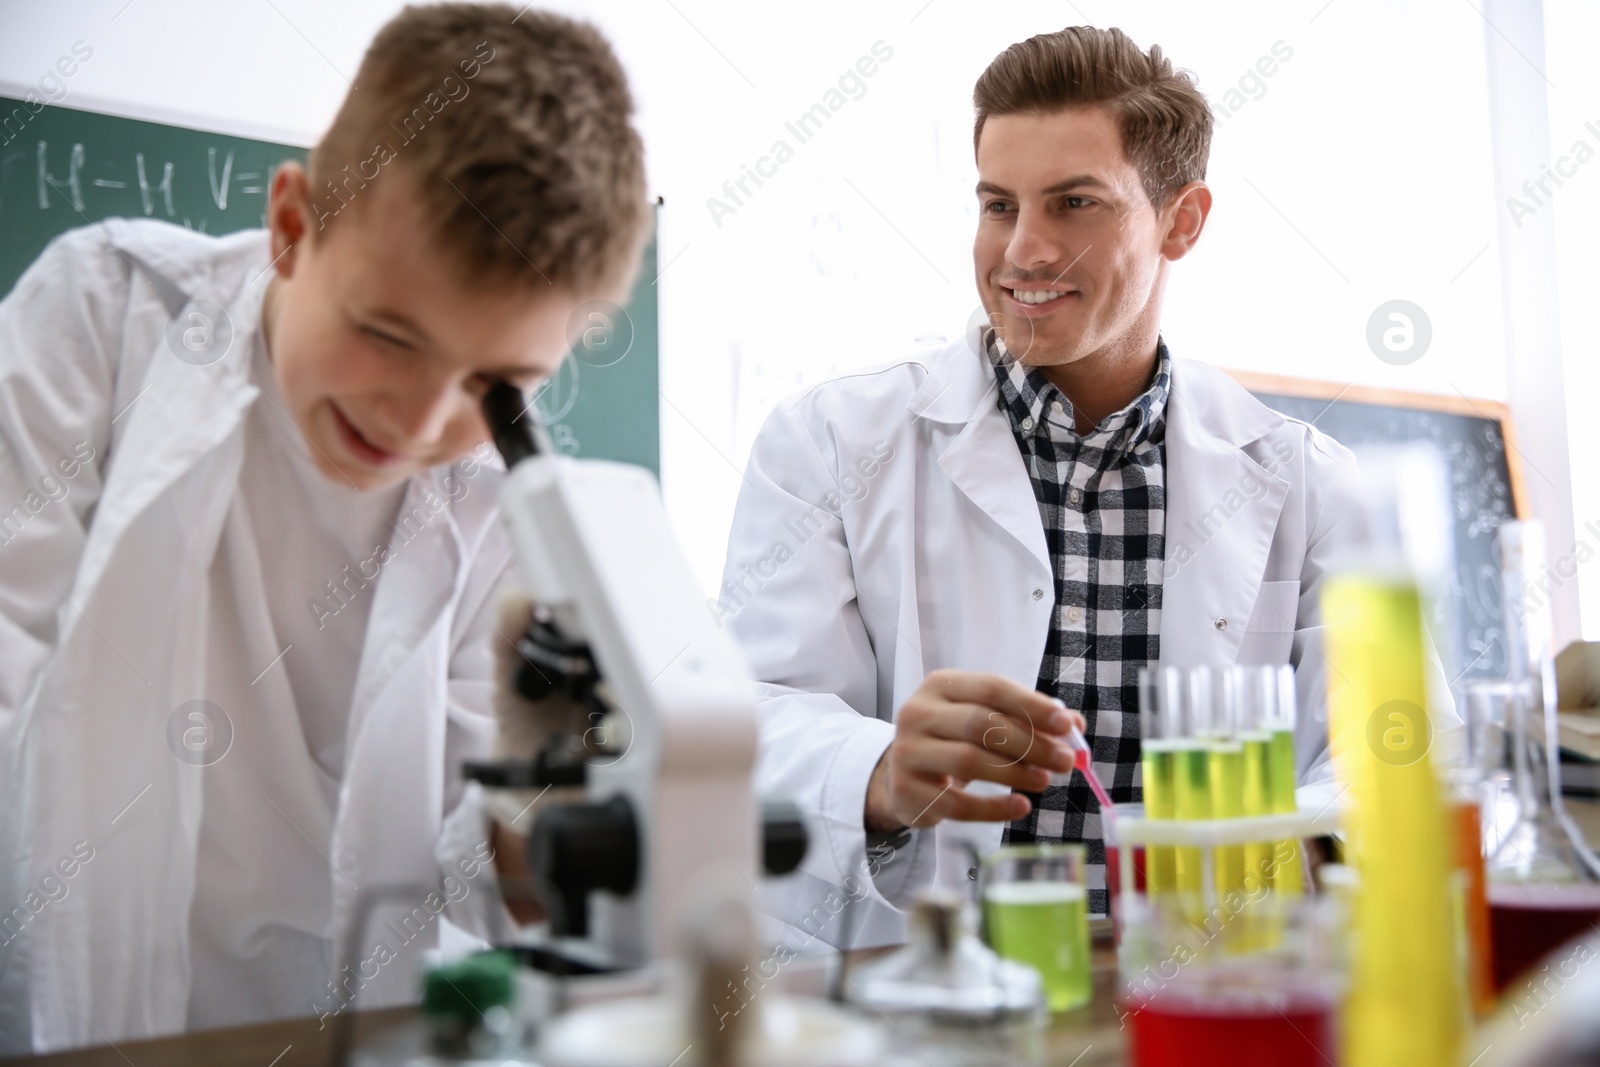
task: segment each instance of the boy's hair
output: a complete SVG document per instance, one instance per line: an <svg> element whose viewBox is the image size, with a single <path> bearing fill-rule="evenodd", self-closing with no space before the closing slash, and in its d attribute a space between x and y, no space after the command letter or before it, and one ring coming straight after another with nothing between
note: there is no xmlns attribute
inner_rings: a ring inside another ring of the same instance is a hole
<svg viewBox="0 0 1600 1067"><path fill-rule="evenodd" d="M1118 125L1125 155L1138 170L1151 205L1158 211L1175 192L1191 181L1204 180L1214 122L1209 106L1189 71L1175 71L1158 44L1145 53L1121 30L1078 25L1013 44L993 60L975 84L975 154L987 118L997 115L1052 112L1078 106L1104 105Z"/></svg>
<svg viewBox="0 0 1600 1067"><path fill-rule="evenodd" d="M624 72L606 40L594 26L549 13L501 5L445 4L407 7L380 30L362 61L353 86L327 132L310 155L309 172L316 232L347 206L359 208L366 185L397 168L405 173L433 223L437 241L469 277L492 284L555 285L580 291L624 283L632 276L649 221L641 139L631 124L633 103Z"/></svg>

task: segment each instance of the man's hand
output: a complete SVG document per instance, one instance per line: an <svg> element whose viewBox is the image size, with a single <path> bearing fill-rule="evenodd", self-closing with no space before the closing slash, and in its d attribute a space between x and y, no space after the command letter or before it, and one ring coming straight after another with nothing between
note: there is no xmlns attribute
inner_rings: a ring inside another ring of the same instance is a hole
<svg viewBox="0 0 1600 1067"><path fill-rule="evenodd" d="M999 782L1021 791L1040 792L1047 786L1052 772L1070 771L1074 754L1065 741L1073 726L1086 730L1085 718L1048 696L994 674L941 670L930 674L897 714L895 737L874 770L867 791L863 823L869 832L932 826L943 820L1009 822L1028 814L1029 800L1015 793L1001 796L978 796L961 788L974 779Z"/></svg>

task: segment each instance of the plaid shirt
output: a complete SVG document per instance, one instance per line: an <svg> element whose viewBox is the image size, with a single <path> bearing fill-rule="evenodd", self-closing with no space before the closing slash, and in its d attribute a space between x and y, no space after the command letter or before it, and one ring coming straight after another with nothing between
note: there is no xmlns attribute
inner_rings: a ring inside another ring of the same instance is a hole
<svg viewBox="0 0 1600 1067"><path fill-rule="evenodd" d="M1018 364L990 332L987 347L999 385L999 405L1008 416L1037 498L1054 572L1055 606L1036 687L1085 715L1094 768L1116 803L1141 800L1138 671L1158 659L1165 521L1164 436L1171 363L1166 346L1159 341L1155 374L1145 393L1084 435L1077 434L1071 402L1037 369ZM1081 841L1087 844L1090 913L1108 913L1100 808L1081 776L1075 775L1039 794L1028 794L1034 809L1006 829L1005 843Z"/></svg>

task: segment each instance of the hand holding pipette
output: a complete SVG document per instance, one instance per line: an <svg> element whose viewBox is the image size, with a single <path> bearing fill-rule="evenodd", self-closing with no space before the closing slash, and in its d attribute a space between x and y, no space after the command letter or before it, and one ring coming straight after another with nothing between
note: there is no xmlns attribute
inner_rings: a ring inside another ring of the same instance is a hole
<svg viewBox="0 0 1600 1067"><path fill-rule="evenodd" d="M1073 768L1081 773L1099 804L1104 818L1108 820L1114 818L1112 800L1092 768L1092 748L1078 727L1073 725L1065 738L1067 746L1074 753ZM1051 784L1058 786L1070 784L1072 770L1052 775Z"/></svg>

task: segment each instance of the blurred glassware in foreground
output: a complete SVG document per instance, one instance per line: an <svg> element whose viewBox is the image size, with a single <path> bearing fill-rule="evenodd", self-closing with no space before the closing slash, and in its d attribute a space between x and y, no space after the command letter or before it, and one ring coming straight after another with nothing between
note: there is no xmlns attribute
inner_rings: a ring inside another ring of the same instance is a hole
<svg viewBox="0 0 1600 1067"><path fill-rule="evenodd" d="M846 1000L864 1009L873 1018L890 1022L889 1053L884 1067L1030 1067L1043 1064L1046 1005L1042 978L1033 967L1003 959L976 937L973 906L956 895L928 891L919 897L910 916L908 944L889 955L857 968L846 980Z"/></svg>
<svg viewBox="0 0 1600 1067"><path fill-rule="evenodd" d="M1600 967L1594 964L1600 953L1600 933L1591 933L1588 937L1575 941L1550 960L1524 988L1505 995L1495 1016L1471 1038L1466 1053L1473 1067L1589 1067L1600 1062L1600 996Z"/></svg>
<svg viewBox="0 0 1600 1067"><path fill-rule="evenodd" d="M1134 1067L1321 1067L1339 1060L1336 1014L1343 987L1340 908L1334 898L1273 893L1246 912L1216 911L1198 926L1171 897L1134 899L1128 908L1119 953L1120 988L1118 1011L1129 1033ZM1233 937L1240 922L1255 927L1248 938ZM1265 941L1256 935L1265 923L1275 935Z"/></svg>
<svg viewBox="0 0 1600 1067"><path fill-rule="evenodd" d="M1236 665L1224 668L1158 666L1140 671L1143 818L1151 820L1208 821L1245 819L1296 812L1295 722L1296 708L1293 670L1286 665ZM1152 896L1174 893L1187 900L1192 912L1202 913L1208 894L1254 893L1263 888L1298 894L1304 886L1302 849L1297 839L1261 839L1216 847L1208 886L1204 868L1208 861L1203 849L1187 845L1149 845L1145 866L1147 892Z"/></svg>
<svg viewBox="0 0 1600 1067"><path fill-rule="evenodd" d="M514 1013L517 993L515 964L509 953L484 952L428 968L423 977L423 995L417 1018L373 1039L354 1052L353 1067L388 1067L402 1063L408 1067L463 1067L470 1064L494 1065L526 1061L532 1049L532 1035Z"/></svg>
<svg viewBox="0 0 1600 1067"><path fill-rule="evenodd" d="M980 867L981 902L986 940L1001 957L1032 967L1042 979L1049 1009L1053 1012L1067 1011L1089 1002L1092 990L1087 900L1085 848L1080 844L1040 844L1003 847L985 858Z"/></svg>
<svg viewBox="0 0 1600 1067"><path fill-rule="evenodd" d="M1336 769L1350 800L1343 813L1346 857L1355 873L1351 983L1344 1013L1343 1061L1369 1067L1455 1067L1465 1034L1467 1008L1453 908L1455 845L1433 761L1432 710L1445 696L1430 690L1431 645L1424 627L1425 608L1451 564L1443 462L1434 450L1406 448L1367 456L1345 490L1355 548L1323 582L1321 600L1328 668L1330 739Z"/></svg>
<svg viewBox="0 0 1600 1067"><path fill-rule="evenodd" d="M1530 594L1546 576L1544 532L1538 522L1507 522L1499 530L1509 678L1502 684L1471 688L1472 733L1481 733L1482 762L1490 783L1497 786L1488 826L1487 887L1496 986L1503 991L1552 951L1600 923L1600 861L1565 808L1561 790L1556 690L1551 620L1544 599Z"/></svg>
<svg viewBox="0 0 1600 1067"><path fill-rule="evenodd" d="M792 995L766 984L756 949L753 914L745 897L708 879L684 918L683 958L665 961L658 993L599 1000L560 1014L544 1025L535 1057L514 1062L556 1067L880 1067L885 1062L882 1018L868 1019L819 997Z"/></svg>

